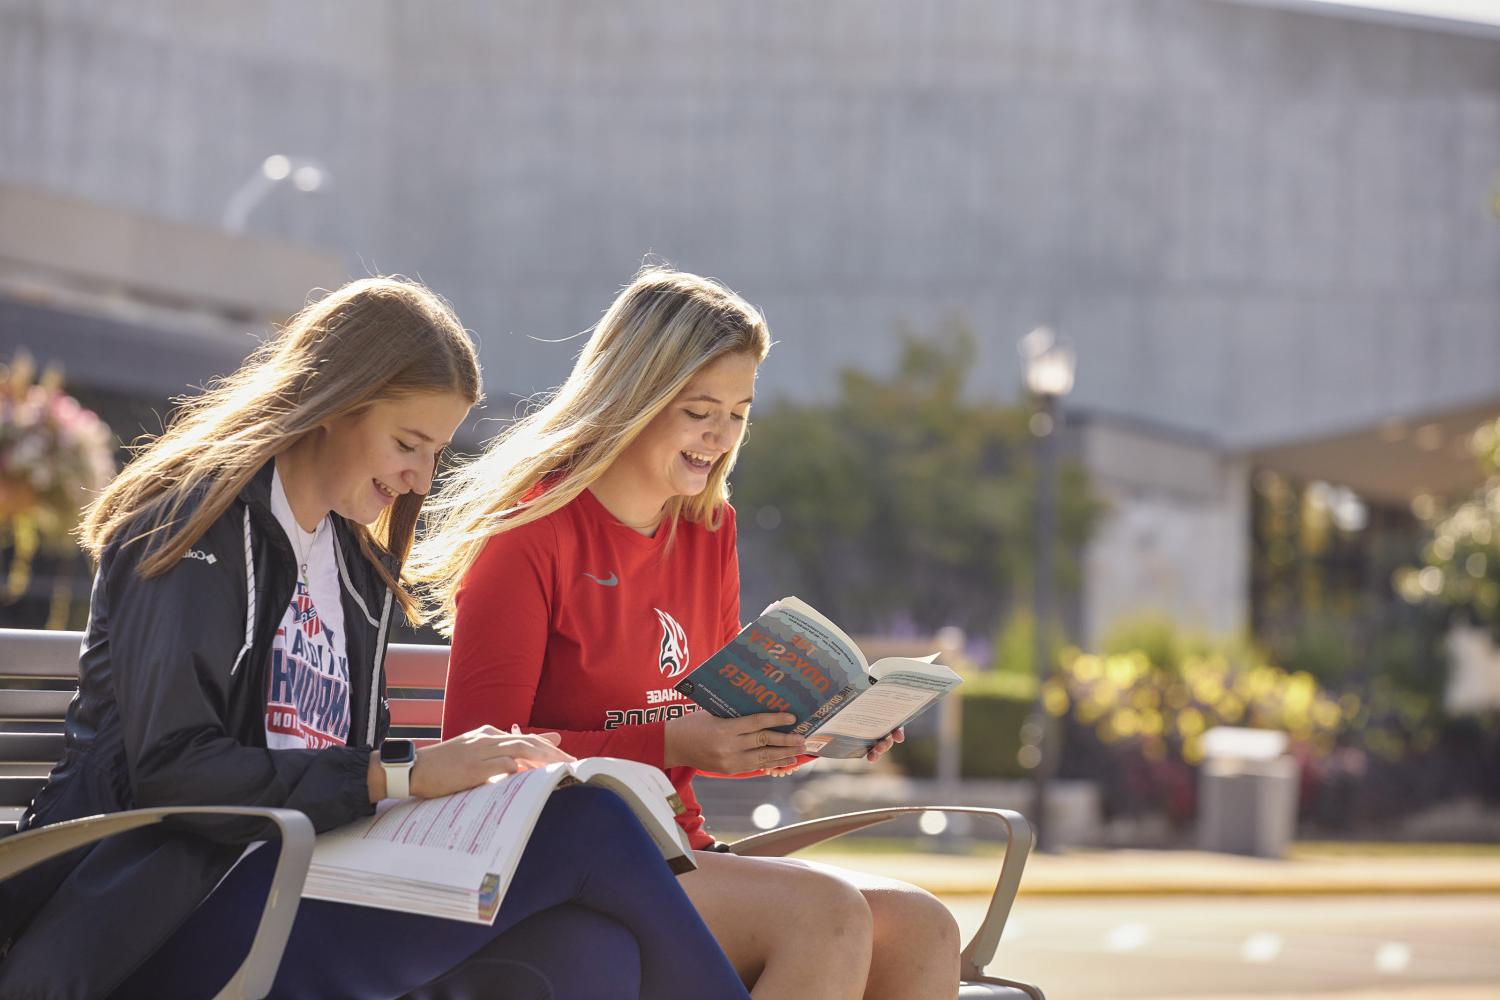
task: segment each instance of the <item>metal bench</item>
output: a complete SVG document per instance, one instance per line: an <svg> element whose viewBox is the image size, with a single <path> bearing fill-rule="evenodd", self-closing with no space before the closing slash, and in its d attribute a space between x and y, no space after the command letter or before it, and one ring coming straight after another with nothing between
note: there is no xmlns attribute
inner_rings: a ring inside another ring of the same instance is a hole
<svg viewBox="0 0 1500 1000"><path fill-rule="evenodd" d="M143 810L92 818L7 837L63 750L62 721L76 685L81 633L0 629L0 880L39 861L116 832L185 812L225 812L265 816L278 824L286 844L255 942L237 976L220 996L259 998L268 992L291 925L311 851L312 829L304 815L286 810L243 809ZM995 809L917 806L871 810L803 822L745 838L731 845L732 852L747 856L785 856L812 845L900 817L931 810L959 813L1003 826L1007 844L998 881L983 922L962 953L962 979L958 1000L1045 1000L1040 988L984 974L997 948L1035 838L1028 823L1018 812ZM393 734L429 744L438 738L447 668L448 647L393 644L385 661Z"/></svg>

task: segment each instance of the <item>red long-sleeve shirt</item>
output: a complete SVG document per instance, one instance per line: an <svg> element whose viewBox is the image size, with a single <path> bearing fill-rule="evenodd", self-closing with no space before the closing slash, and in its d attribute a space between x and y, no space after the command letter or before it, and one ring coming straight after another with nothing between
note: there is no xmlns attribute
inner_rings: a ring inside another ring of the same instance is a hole
<svg viewBox="0 0 1500 1000"><path fill-rule="evenodd" d="M666 528L649 538L618 522L588 490L552 515L492 537L460 584L443 722L445 739L485 724L561 733L563 749L577 756L615 756L663 766L665 721L694 707L673 688L683 676L716 651L739 631L739 584L734 511L730 508L717 532L682 520L669 547ZM695 849L711 844L692 786L693 767L665 769L688 810L678 818Z"/></svg>

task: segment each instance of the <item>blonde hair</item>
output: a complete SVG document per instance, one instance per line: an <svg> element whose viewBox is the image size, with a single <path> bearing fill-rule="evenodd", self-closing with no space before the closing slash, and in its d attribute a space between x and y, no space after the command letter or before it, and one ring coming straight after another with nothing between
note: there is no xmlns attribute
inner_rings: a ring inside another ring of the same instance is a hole
<svg viewBox="0 0 1500 1000"><path fill-rule="evenodd" d="M306 306L274 337L263 343L235 373L213 383L202 394L182 400L163 434L138 441L134 458L87 510L79 530L82 545L95 559L145 512L152 526L125 540L149 545L137 569L145 578L159 575L175 565L269 460L330 419L358 411L378 401L415 393L453 391L474 404L481 396L478 356L458 318L440 297L422 285L401 278L379 277L356 280ZM410 622L420 621L419 604L373 552L376 544L401 563L409 552L424 496L408 493L398 498L370 528L350 523L362 551L393 592ZM202 499L185 519L181 515L191 496L201 489Z"/></svg>
<svg viewBox="0 0 1500 1000"><path fill-rule="evenodd" d="M592 332L569 377L542 405L498 434L479 456L450 472L427 507L425 530L413 551L409 575L438 608L435 625L441 632L452 634L457 587L491 536L543 518L568 504L593 483L705 365L731 354L744 353L761 362L771 346L763 315L743 299L714 280L656 265L643 268L615 299ZM717 530L728 498L727 478L737 458L738 444L716 461L702 493L670 500L662 523L672 538L679 516Z"/></svg>

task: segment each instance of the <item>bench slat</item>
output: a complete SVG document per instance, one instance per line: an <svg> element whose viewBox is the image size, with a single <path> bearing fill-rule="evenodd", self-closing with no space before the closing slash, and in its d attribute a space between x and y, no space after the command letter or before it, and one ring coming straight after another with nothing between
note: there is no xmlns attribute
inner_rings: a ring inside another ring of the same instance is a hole
<svg viewBox="0 0 1500 1000"><path fill-rule="evenodd" d="M447 646L437 646L410 644L392 644L388 650L385 666L387 686L391 688L417 688L441 690L445 687L447 674L448 650Z"/></svg>
<svg viewBox="0 0 1500 1000"><path fill-rule="evenodd" d="M50 764L60 759L65 743L63 735L59 733L15 732L0 732L0 761L9 762L44 763Z"/></svg>
<svg viewBox="0 0 1500 1000"><path fill-rule="evenodd" d="M8 776L0 775L0 806L24 807L28 805L46 781L45 776Z"/></svg>
<svg viewBox="0 0 1500 1000"><path fill-rule="evenodd" d="M78 662L83 633L58 631L51 632L22 629L0 629L0 675L36 677L77 678Z"/></svg>
<svg viewBox="0 0 1500 1000"><path fill-rule="evenodd" d="M83 634L75 631L46 631L22 629L0 629L0 676L42 677L76 679ZM442 689L446 681L448 650L446 646L403 644L390 645L386 660L387 682L390 687Z"/></svg>
<svg viewBox="0 0 1500 1000"><path fill-rule="evenodd" d="M442 723L442 714L443 702L439 700L394 699L390 700L391 723L393 726L440 727Z"/></svg>
<svg viewBox="0 0 1500 1000"><path fill-rule="evenodd" d="M0 837L13 833L25 811L25 807L0 807Z"/></svg>
<svg viewBox="0 0 1500 1000"><path fill-rule="evenodd" d="M73 697L72 691L0 690L0 719L34 720L61 719L65 716L66 710Z"/></svg>

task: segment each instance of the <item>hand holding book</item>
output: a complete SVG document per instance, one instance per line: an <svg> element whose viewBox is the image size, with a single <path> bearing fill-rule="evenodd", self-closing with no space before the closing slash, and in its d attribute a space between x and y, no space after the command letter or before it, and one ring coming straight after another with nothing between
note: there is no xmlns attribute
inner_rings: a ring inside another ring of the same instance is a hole
<svg viewBox="0 0 1500 1000"><path fill-rule="evenodd" d="M788 727L796 723L796 717L788 713L763 713L733 718L720 718L707 712L691 712L666 723L664 767L691 766L701 771L719 774L738 774L795 765L797 756L806 751L806 742L802 736L780 731L774 727Z"/></svg>

